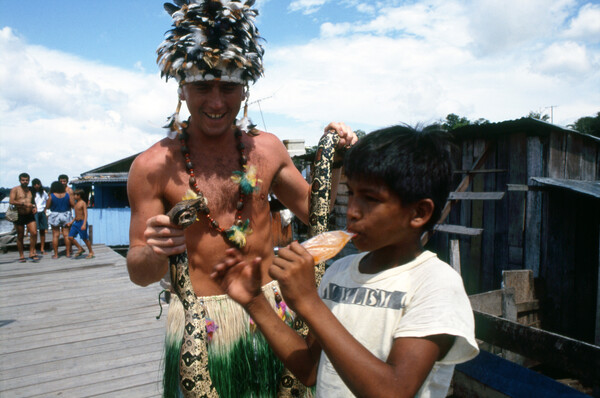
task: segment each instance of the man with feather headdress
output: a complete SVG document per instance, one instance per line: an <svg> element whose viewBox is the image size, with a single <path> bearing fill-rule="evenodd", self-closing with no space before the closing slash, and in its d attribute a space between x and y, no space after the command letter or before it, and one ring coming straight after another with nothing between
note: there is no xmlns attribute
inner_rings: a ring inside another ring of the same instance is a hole
<svg viewBox="0 0 600 398"><path fill-rule="evenodd" d="M287 375L243 310L229 299L219 285L210 278L212 267L222 259L227 248L238 247L248 258L263 257L266 269L273 257L268 196L272 192L305 223L308 218L309 186L295 167L283 144L275 135L257 130L247 118L248 85L255 82L263 73L261 40L254 22L257 10L253 8L254 0L177 0L175 4L165 3L165 9L173 19L173 26L158 49L158 63L162 76L179 81L179 104L168 124L168 136L155 144L137 157L131 168L128 181L128 192L131 208L130 241L127 263L131 281L143 286L159 281L169 269L175 298L169 307L169 322L174 328L167 338L165 395L240 397L247 396L304 396L303 387ZM185 229L172 223L166 212L184 199L196 203L195 222ZM282 301L276 285L264 270L262 277L265 294L285 319L294 320ZM335 129L340 137L339 147L354 144L356 135L344 123L331 123L325 130ZM186 102L191 118L181 122L178 115L182 100ZM236 119L245 99L244 118ZM184 315L175 316L176 308L185 310ZM174 363L176 369L171 376L167 375Z"/></svg>

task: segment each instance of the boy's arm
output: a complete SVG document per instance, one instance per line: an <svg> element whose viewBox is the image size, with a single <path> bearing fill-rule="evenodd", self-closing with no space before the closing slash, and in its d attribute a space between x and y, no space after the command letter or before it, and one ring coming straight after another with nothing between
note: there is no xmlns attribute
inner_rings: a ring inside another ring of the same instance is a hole
<svg viewBox="0 0 600 398"><path fill-rule="evenodd" d="M83 220L82 229L85 230L87 226L87 207L86 203L82 201Z"/></svg>
<svg viewBox="0 0 600 398"><path fill-rule="evenodd" d="M288 369L305 385L313 385L316 380L316 372L321 350L317 341L309 335L306 340L299 335L279 318L262 292L261 287L261 258L257 257L250 263L245 261L240 251L236 249L227 249L225 258L222 263L215 265L211 277L221 285L230 297L244 307L267 340L273 351Z"/></svg>
<svg viewBox="0 0 600 398"><path fill-rule="evenodd" d="M295 241L287 248L281 249L270 270L270 275L279 282L282 293L287 303L306 321L312 334L317 340L339 375L352 392L359 397L411 397L416 394L436 361L444 356L452 344L453 338L447 335L433 336L426 338L395 338L390 354L385 362L376 357L350 334L320 298L314 284L314 262L308 252Z"/></svg>
<svg viewBox="0 0 600 398"><path fill-rule="evenodd" d="M351 391L358 397L413 397L417 393L436 361L444 356L452 344L453 338L447 335L430 336L426 338L399 338L395 339L388 357L385 362L376 357L362 345L351 335L331 312L321 300L312 302L310 311L299 311L317 340L341 378Z"/></svg>

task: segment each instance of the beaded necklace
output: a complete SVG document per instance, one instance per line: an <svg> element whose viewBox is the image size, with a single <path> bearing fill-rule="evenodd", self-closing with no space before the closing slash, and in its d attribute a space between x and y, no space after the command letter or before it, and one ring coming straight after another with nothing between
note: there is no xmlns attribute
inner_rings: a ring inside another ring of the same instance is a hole
<svg viewBox="0 0 600 398"><path fill-rule="evenodd" d="M256 178L256 169L252 166L248 167L247 162L247 157L245 153L245 147L241 139L242 133L240 129L236 127L234 134L240 154L240 165L243 171L234 171L231 178L235 183L239 184L239 198L236 205L236 211L234 223L230 228L226 229L222 228L217 221L210 215L210 211L208 205L201 207L201 211L207 219L210 227L223 235L226 241L237 248L242 249L246 244L246 236L253 232L249 227L250 219L242 220L242 213L247 196L260 189L256 183L261 181ZM179 136L181 147L181 151L184 157L186 170L189 176L189 186L197 196L204 196L199 187L195 177L195 173L188 146L189 133L187 132L188 122L183 122Z"/></svg>

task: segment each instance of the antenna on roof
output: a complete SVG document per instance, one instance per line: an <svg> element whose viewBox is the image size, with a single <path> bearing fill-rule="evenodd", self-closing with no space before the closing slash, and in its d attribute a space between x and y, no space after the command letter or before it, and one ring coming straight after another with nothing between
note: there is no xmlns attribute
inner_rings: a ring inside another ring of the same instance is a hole
<svg viewBox="0 0 600 398"><path fill-rule="evenodd" d="M249 102L249 105L257 103L256 104L258 105L261 116L262 122L263 120L263 125L264 131L267 131L266 123L265 122L264 117L260 103L261 102L267 99L274 97L275 95L282 87L280 87L272 94L266 97L261 98L251 102Z"/></svg>
<svg viewBox="0 0 600 398"><path fill-rule="evenodd" d="M546 109L550 109L551 111L550 120L551 118L551 122L553 125L553 112L554 108L556 108L559 106L557 105L550 105L552 106L548 106L544 108L544 110Z"/></svg>
<svg viewBox="0 0 600 398"><path fill-rule="evenodd" d="M250 102L249 105L254 104L254 103L258 104L259 109L261 116L262 122L263 120L263 125L264 131L267 131L266 125L263 114L262 109L260 105L260 102L270 98L274 96L274 94L267 97L264 97L260 99Z"/></svg>

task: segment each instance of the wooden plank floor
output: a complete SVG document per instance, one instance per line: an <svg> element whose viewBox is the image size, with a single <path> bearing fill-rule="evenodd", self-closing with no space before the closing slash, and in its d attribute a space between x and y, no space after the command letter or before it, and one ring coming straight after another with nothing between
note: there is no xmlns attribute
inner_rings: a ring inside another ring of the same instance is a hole
<svg viewBox="0 0 600 398"><path fill-rule="evenodd" d="M130 282L123 257L104 245L94 245L95 259L70 259L63 257L53 260L48 252L39 262L19 263L16 250L0 255L0 397L160 397L162 392L161 381L161 366L166 306L160 320L155 320L160 310L157 297L161 289L157 283L143 289Z"/></svg>

